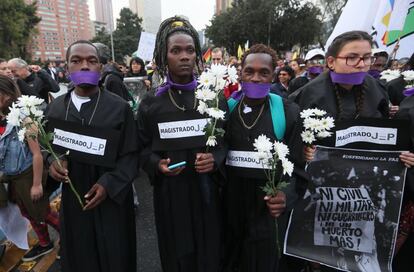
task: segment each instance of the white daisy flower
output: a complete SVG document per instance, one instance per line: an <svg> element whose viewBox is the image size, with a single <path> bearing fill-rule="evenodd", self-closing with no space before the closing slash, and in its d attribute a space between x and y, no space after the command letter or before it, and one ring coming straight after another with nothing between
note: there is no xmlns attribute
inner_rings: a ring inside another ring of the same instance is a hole
<svg viewBox="0 0 414 272"><path fill-rule="evenodd" d="M381 73L381 78L379 79L384 79L388 82L401 76L400 72L397 70L393 70L389 69L382 72Z"/></svg>
<svg viewBox="0 0 414 272"><path fill-rule="evenodd" d="M226 77L227 73L227 67L223 65L217 64L218 65L213 64L210 69L210 71L216 78L221 79L225 77Z"/></svg>
<svg viewBox="0 0 414 272"><path fill-rule="evenodd" d="M206 110L207 114L215 119L220 119L224 120L225 118L225 112L217 108L209 108L207 109Z"/></svg>
<svg viewBox="0 0 414 272"><path fill-rule="evenodd" d="M19 130L18 133L18 138L20 142L23 142L25 138L26 130L26 128L23 128Z"/></svg>
<svg viewBox="0 0 414 272"><path fill-rule="evenodd" d="M198 82L201 84L198 86L208 88L215 83L215 79L213 75L212 74L207 72L203 72L200 76Z"/></svg>
<svg viewBox="0 0 414 272"><path fill-rule="evenodd" d="M228 78L228 80L232 83L237 83L238 77L237 73L237 69L235 67L231 66L229 66L227 70Z"/></svg>
<svg viewBox="0 0 414 272"><path fill-rule="evenodd" d="M215 86L215 90L223 90L225 88L227 81L221 78L218 78Z"/></svg>
<svg viewBox="0 0 414 272"><path fill-rule="evenodd" d="M327 113L326 111L318 109L319 108L315 108L314 110L313 108L313 111L315 115L320 117L326 115Z"/></svg>
<svg viewBox="0 0 414 272"><path fill-rule="evenodd" d="M216 94L214 92L207 88L200 88L202 89L197 89L196 94L196 98L202 101L209 101L215 99Z"/></svg>
<svg viewBox="0 0 414 272"><path fill-rule="evenodd" d="M321 139L329 137L333 134L332 133L327 131L322 131L318 133L317 133L316 137L319 139Z"/></svg>
<svg viewBox="0 0 414 272"><path fill-rule="evenodd" d="M256 148L254 149L260 153L270 153L273 147L273 145L268 137L262 134L263 135L257 136L259 137L255 139L253 145Z"/></svg>
<svg viewBox="0 0 414 272"><path fill-rule="evenodd" d="M14 106L10 107L10 111L6 118L8 123L9 124L13 126L20 126L20 112L19 108L16 108L14 104L12 105Z"/></svg>
<svg viewBox="0 0 414 272"><path fill-rule="evenodd" d="M289 155L289 150L288 146L281 142L275 141L273 145L274 150L276 154L277 154L279 159L286 158L287 155Z"/></svg>
<svg viewBox="0 0 414 272"><path fill-rule="evenodd" d="M286 174L290 176L292 176L293 171L294 167L294 164L285 158L281 160L283 170L283 174L286 175Z"/></svg>
<svg viewBox="0 0 414 272"><path fill-rule="evenodd" d="M409 81L413 81L414 79L414 70L408 70L406 71L405 71L401 73L404 77L404 80Z"/></svg>
<svg viewBox="0 0 414 272"><path fill-rule="evenodd" d="M311 144L316 140L315 136L312 131L306 130L301 133L301 136L304 143Z"/></svg>
<svg viewBox="0 0 414 272"><path fill-rule="evenodd" d="M207 146L216 146L217 144L216 136L209 136L206 143Z"/></svg>
<svg viewBox="0 0 414 272"><path fill-rule="evenodd" d="M315 109L306 109L304 110L300 113L300 117L304 119L307 118L311 117L315 115L314 110Z"/></svg>
<svg viewBox="0 0 414 272"><path fill-rule="evenodd" d="M197 111L201 114L207 113L206 112L208 108L207 104L204 102L200 100L199 103L198 108L197 106Z"/></svg>
<svg viewBox="0 0 414 272"><path fill-rule="evenodd" d="M334 118L330 117L326 117L321 119L321 123L323 130L329 130L333 128L334 126Z"/></svg>

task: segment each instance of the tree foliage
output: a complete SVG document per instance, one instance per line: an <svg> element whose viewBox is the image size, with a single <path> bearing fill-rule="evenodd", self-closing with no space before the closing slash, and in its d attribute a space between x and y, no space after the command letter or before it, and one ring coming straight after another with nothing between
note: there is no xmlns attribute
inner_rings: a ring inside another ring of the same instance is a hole
<svg viewBox="0 0 414 272"><path fill-rule="evenodd" d="M319 37L319 42L322 48L328 38L331 34L347 2L347 0L318 0L317 4L321 7L322 11L321 19L323 22L322 30Z"/></svg>
<svg viewBox="0 0 414 272"><path fill-rule="evenodd" d="M0 57L7 59L15 57L20 57L24 59L31 59L27 50L32 35L36 32L35 27L42 19L36 16L36 2L27 5L23 0L1 0L0 3Z"/></svg>
<svg viewBox="0 0 414 272"><path fill-rule="evenodd" d="M115 31L113 31L113 36L115 59L117 61L123 61L125 56L130 55L136 51L138 47L138 43L141 33L143 30L141 25L143 20L135 14L128 8L123 8L120 12L120 16L117 20L117 26ZM97 32L96 36L90 41L94 42L98 42L102 43L106 45L110 48L111 45L110 40L110 34L104 29L100 30L102 31Z"/></svg>
<svg viewBox="0 0 414 272"><path fill-rule="evenodd" d="M207 27L206 34L216 46L223 46L229 49L231 53L235 54L238 45L243 45L248 40L250 44L261 43L266 44L277 50L290 50L293 45L299 44L305 46L316 42L321 29L320 10L311 3L297 0L236 0L230 9L214 17L211 21L211 26Z"/></svg>

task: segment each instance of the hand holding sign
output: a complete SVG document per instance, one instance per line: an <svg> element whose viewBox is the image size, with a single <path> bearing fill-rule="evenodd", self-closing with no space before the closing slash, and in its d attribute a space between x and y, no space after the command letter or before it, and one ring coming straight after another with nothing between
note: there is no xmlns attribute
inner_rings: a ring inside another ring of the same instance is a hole
<svg viewBox="0 0 414 272"><path fill-rule="evenodd" d="M410 167L414 166L414 154L410 152L403 152L402 154L401 152L400 158L401 162L405 163L403 164L408 168L412 168Z"/></svg>

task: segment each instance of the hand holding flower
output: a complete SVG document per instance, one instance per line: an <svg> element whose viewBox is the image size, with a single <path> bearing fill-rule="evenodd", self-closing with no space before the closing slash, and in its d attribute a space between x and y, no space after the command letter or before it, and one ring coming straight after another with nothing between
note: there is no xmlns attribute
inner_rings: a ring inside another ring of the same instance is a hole
<svg viewBox="0 0 414 272"><path fill-rule="evenodd" d="M273 196L265 196L264 200L265 200L269 211L272 216L276 218L280 216L285 210L286 206L286 196L284 192L282 191L278 191L276 195L277 196L271 197Z"/></svg>
<svg viewBox="0 0 414 272"><path fill-rule="evenodd" d="M195 166L195 170L199 173L208 173L214 170L214 158L212 154L210 153L197 153L196 156Z"/></svg>

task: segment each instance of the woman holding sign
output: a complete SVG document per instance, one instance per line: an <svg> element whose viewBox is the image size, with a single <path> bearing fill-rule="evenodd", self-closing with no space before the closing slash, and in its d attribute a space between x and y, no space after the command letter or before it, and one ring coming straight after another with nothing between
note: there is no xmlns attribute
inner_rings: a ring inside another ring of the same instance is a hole
<svg viewBox="0 0 414 272"><path fill-rule="evenodd" d="M388 118L389 106L389 102L385 88L381 83L368 75L369 66L376 60L371 56L372 38L368 33L360 31L351 31L342 34L335 38L326 53L326 60L329 71L322 74L316 79L304 87L299 103L300 109L318 108L324 110L337 121L342 121L356 119L360 117L373 118ZM315 150L315 146L309 146L304 149L305 158L309 161L313 160ZM408 166L412 160L412 153L400 155L400 160ZM322 271L332 271L327 268L323 268ZM381 244L378 239L376 244Z"/></svg>
<svg viewBox="0 0 414 272"><path fill-rule="evenodd" d="M158 88L155 96L149 95L141 102L138 115L139 139L144 143L145 149L141 155L144 170L148 173L154 188L154 205L159 247L163 271L169 272L188 271L209 271L214 272L219 270L220 245L219 202L218 189L219 185L218 168L224 162L225 150L220 142L208 153L204 152L206 141L203 129L207 121L205 117L197 112L197 100L194 92L197 86L197 81L193 73L195 69L201 70L202 56L197 32L187 20L179 17L172 17L162 23L157 35L154 55L161 76L166 77L166 82ZM206 188L201 188L200 176L216 179Z"/></svg>

